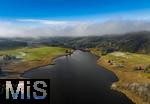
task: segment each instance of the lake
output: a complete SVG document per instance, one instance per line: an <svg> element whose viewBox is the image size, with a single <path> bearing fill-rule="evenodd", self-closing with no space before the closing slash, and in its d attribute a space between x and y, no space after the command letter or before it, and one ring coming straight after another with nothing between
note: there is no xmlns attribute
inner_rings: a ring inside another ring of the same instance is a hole
<svg viewBox="0 0 150 104"><path fill-rule="evenodd" d="M43 67L35 69L25 72L22 76L26 78L32 78L36 79L36 78L40 79L47 78L51 79L51 104L133 104L131 100L127 98L124 94L113 90L110 87L112 83L117 81L118 80L114 73L110 71L105 69L97 64L98 57L88 52L84 52L77 50L70 56L65 56L58 58L54 60L55 65L50 65Z"/></svg>

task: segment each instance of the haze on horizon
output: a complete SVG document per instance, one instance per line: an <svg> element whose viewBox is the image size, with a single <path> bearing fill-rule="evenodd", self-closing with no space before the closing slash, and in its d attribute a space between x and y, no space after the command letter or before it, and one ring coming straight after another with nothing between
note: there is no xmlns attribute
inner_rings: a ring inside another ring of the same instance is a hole
<svg viewBox="0 0 150 104"><path fill-rule="evenodd" d="M126 1L118 0L20 0L0 0L0 37L34 37L67 36L74 36L72 37L81 36L96 36L108 34L120 34L128 32L143 31L150 31L150 14L149 16L150 8L150 0L124 0Z"/></svg>

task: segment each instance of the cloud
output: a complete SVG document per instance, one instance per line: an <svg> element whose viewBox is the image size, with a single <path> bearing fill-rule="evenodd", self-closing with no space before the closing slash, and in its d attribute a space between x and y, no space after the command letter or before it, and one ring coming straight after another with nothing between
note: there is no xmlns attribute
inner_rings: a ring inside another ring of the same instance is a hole
<svg viewBox="0 0 150 104"><path fill-rule="evenodd" d="M34 23L38 23L48 25L65 25L69 22L63 21L56 21L46 20L32 19L17 19L17 21L22 22Z"/></svg>
<svg viewBox="0 0 150 104"><path fill-rule="evenodd" d="M47 20L29 19L19 19L15 21L0 21L0 37L47 37L52 36L50 37L59 36L93 36L97 35L114 34L118 34L135 31L150 31L150 21L146 20L128 20L122 19L114 20L110 20L102 22L89 22L71 21L55 21Z"/></svg>

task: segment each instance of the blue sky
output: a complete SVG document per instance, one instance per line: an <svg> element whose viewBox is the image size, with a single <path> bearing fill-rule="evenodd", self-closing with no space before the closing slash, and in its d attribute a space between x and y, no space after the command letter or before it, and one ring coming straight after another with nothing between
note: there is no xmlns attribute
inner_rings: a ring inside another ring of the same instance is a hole
<svg viewBox="0 0 150 104"><path fill-rule="evenodd" d="M86 19L87 20L101 18L105 17L126 16L132 18L143 15L149 15L146 13L150 11L150 0L0 0L0 18L3 19L8 19L25 18L44 19L63 20L82 20Z"/></svg>
<svg viewBox="0 0 150 104"><path fill-rule="evenodd" d="M150 0L0 0L0 37L36 37L59 36L93 36L97 35L116 34L121 34L129 32L140 31L150 31Z"/></svg>

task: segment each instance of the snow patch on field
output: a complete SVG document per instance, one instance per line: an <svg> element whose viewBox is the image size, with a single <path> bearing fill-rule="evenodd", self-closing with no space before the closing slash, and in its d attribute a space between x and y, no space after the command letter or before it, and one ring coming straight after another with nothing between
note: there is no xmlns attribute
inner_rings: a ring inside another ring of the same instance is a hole
<svg viewBox="0 0 150 104"><path fill-rule="evenodd" d="M20 53L15 57L20 58L22 58L26 56L26 53L22 52L18 52Z"/></svg>
<svg viewBox="0 0 150 104"><path fill-rule="evenodd" d="M129 53L117 52L112 52L114 53L109 53L114 56L119 57L129 58L130 56L130 54Z"/></svg>
<svg viewBox="0 0 150 104"><path fill-rule="evenodd" d="M115 53L111 53L111 55L116 56L126 56L126 54L121 52L113 52Z"/></svg>

